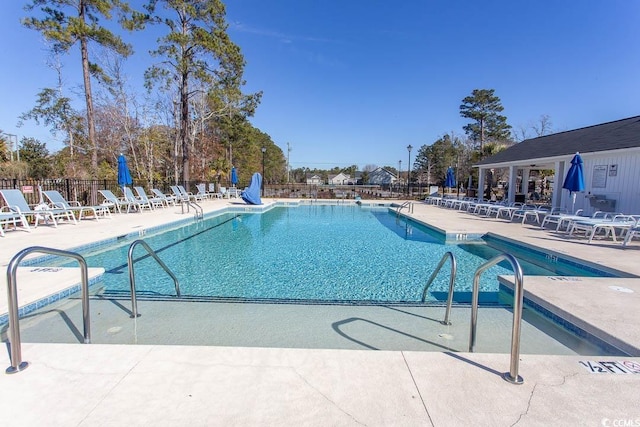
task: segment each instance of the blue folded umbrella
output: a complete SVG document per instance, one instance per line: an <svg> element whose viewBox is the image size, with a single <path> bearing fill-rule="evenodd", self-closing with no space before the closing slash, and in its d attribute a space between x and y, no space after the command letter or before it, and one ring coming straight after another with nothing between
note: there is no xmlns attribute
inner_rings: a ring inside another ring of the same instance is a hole
<svg viewBox="0 0 640 427"><path fill-rule="evenodd" d="M258 205L262 204L260 196L262 183L262 176L258 173L254 173L251 179L250 185L241 193L241 197L246 203L251 204Z"/></svg>
<svg viewBox="0 0 640 427"><path fill-rule="evenodd" d="M446 172L445 187L452 188L456 186L456 182L454 170L450 167L449 167Z"/></svg>
<svg viewBox="0 0 640 427"><path fill-rule="evenodd" d="M575 206L576 192L581 192L585 190L583 166L583 161L579 153L576 153L571 161L571 166L565 178L562 188L569 190L572 197L572 207L571 209L573 213Z"/></svg>
<svg viewBox="0 0 640 427"><path fill-rule="evenodd" d="M118 185L123 186L132 185L132 180L125 156L122 153L118 158Z"/></svg>
<svg viewBox="0 0 640 427"><path fill-rule="evenodd" d="M237 172L235 167L232 167L231 172L231 183L234 187L238 182L238 179Z"/></svg>
<svg viewBox="0 0 640 427"><path fill-rule="evenodd" d="M563 184L563 188L568 190L572 193L584 191L585 189L583 166L583 162L579 153L576 153L571 161L571 166L567 174Z"/></svg>

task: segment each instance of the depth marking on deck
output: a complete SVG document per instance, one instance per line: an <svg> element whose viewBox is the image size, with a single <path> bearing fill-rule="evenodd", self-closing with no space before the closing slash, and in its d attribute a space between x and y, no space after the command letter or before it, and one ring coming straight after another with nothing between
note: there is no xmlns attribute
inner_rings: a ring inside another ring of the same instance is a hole
<svg viewBox="0 0 640 427"><path fill-rule="evenodd" d="M640 374L640 363L630 360L625 360L621 361L578 361L579 364L592 373L601 374Z"/></svg>
<svg viewBox="0 0 640 427"><path fill-rule="evenodd" d="M582 280L581 279L577 277L561 276L547 276L548 279L556 281L575 282L579 282Z"/></svg>

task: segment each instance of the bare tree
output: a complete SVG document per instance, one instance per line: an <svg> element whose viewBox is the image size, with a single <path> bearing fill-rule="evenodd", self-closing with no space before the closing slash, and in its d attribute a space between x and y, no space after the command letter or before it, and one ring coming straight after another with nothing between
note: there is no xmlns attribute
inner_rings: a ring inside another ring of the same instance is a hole
<svg viewBox="0 0 640 427"><path fill-rule="evenodd" d="M542 114L539 118L538 121L531 126L534 131L538 137L546 135L553 133L552 124L550 116L546 114Z"/></svg>
<svg viewBox="0 0 640 427"><path fill-rule="evenodd" d="M158 40L158 47L150 53L162 61L150 67L145 74L147 88L160 85L165 91L175 87L178 106L178 120L176 128L179 132L180 153L182 157L182 179L186 184L190 180L192 137L192 97L206 87L208 93L216 93L215 97L231 111L240 111L244 109L251 113L259 98L259 94L244 96L240 90L245 83L242 77L245 63L239 47L232 42L227 33L226 12L224 4L219 0L149 0L147 7L153 22L165 25L168 32ZM198 82L202 85L193 89Z"/></svg>
<svg viewBox="0 0 640 427"><path fill-rule="evenodd" d="M518 125L512 132L513 138L515 141L520 142L525 140L529 138L529 130L530 126L526 125Z"/></svg>
<svg viewBox="0 0 640 427"><path fill-rule="evenodd" d="M100 18L111 21L113 12L121 14L120 24L129 29L133 29L135 25L123 15L130 12L128 3L118 0L33 0L24 7L28 11L37 15L22 19L22 23L28 28L39 31L51 44L53 51L57 53L68 53L75 44L79 45L84 86L88 132L88 139L91 150L91 174L95 177L98 172L98 144L95 133L93 96L91 85L91 77L101 77L102 71L89 57L89 44L94 43L123 56L129 56L132 52L131 46L126 43L106 26L99 25Z"/></svg>

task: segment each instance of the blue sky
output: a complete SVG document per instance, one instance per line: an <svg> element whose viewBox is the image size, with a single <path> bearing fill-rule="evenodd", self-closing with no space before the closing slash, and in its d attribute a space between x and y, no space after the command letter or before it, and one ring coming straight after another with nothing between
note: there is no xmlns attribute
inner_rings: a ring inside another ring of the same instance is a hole
<svg viewBox="0 0 640 427"><path fill-rule="evenodd" d="M452 131L460 134L467 121L459 116L460 101L475 89L492 89L501 98L509 124L516 128L527 127L543 114L550 115L555 130L568 130L640 114L640 1L624 0L451 1L406 0L399 2L368 0L336 0L314 1L288 0L228 0L227 17L231 39L240 46L247 62L245 74L247 92L263 90L263 101L251 123L270 136L286 155L288 141L291 145L290 161L292 167L328 168L355 164L362 168L368 164L396 166L401 159L405 168L408 159L407 146L421 147ZM13 135L37 137L54 152L63 146L46 129L30 122L18 129L16 117L32 107L38 90L55 85L55 74L45 66L46 51L38 33L20 26L23 1L11 0L0 3L0 43L2 47L0 129ZM133 86L141 92L142 71L154 61L147 53L157 36L151 33L124 34L137 52L125 65ZM66 57L66 85L80 91L79 61L76 54Z"/></svg>

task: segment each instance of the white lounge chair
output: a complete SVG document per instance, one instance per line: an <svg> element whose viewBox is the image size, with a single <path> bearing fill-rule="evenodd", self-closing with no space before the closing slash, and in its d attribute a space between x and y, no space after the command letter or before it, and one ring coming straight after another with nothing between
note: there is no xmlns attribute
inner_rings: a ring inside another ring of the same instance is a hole
<svg viewBox="0 0 640 427"><path fill-rule="evenodd" d="M626 232L623 243L623 246L627 246L627 244L634 238L632 237L640 236L640 219L636 219L636 223Z"/></svg>
<svg viewBox="0 0 640 427"><path fill-rule="evenodd" d="M560 231L560 229L563 224L568 224L572 220L577 220L589 218L583 214L583 209L579 209L573 214L567 212L559 209L545 216L541 224L541 228L545 228L549 224L556 224L556 231Z"/></svg>
<svg viewBox="0 0 640 427"><path fill-rule="evenodd" d="M218 191L216 191L216 185L213 183L209 183L208 186L208 192L212 197L221 198L223 197L223 195L220 191L221 186L217 185Z"/></svg>
<svg viewBox="0 0 640 427"><path fill-rule="evenodd" d="M115 212L121 213L126 206L127 213L131 210L132 203L125 198L120 198L116 196L109 190L99 190L104 199L104 203L102 205L110 208L114 208Z"/></svg>
<svg viewBox="0 0 640 427"><path fill-rule="evenodd" d="M0 236L5 236L4 229L5 226L13 225L13 228L17 230L18 228L18 222L20 222L24 230L30 231L30 227L26 218L23 214L11 210L5 206L0 213Z"/></svg>
<svg viewBox="0 0 640 427"><path fill-rule="evenodd" d="M497 215L500 209L500 208L505 207L507 206L506 202L502 201L494 203L484 210L485 216L488 217L495 216L497 219Z"/></svg>
<svg viewBox="0 0 640 427"><path fill-rule="evenodd" d="M161 198L157 197L149 197L143 187L137 186L133 187L138 195L139 200L143 201L150 204L153 208L160 207L164 207L169 205Z"/></svg>
<svg viewBox="0 0 640 427"><path fill-rule="evenodd" d="M177 186L182 195L186 195L191 199L195 201L201 201L208 197L205 196L205 195L197 193L196 194L189 192L188 193L184 187L185 186L179 185Z"/></svg>
<svg viewBox="0 0 640 427"><path fill-rule="evenodd" d="M224 186L218 186L218 192L221 196L223 198L228 198L227 188Z"/></svg>
<svg viewBox="0 0 640 427"><path fill-rule="evenodd" d="M523 205L521 202L514 202L504 206L498 208L496 212L496 218L503 218L507 219L511 221L514 212L521 210Z"/></svg>
<svg viewBox="0 0 640 427"><path fill-rule="evenodd" d="M204 199L208 199L212 197L212 194L207 192L206 189L206 184L202 183L200 184L196 184L196 187L198 191L195 195L197 197L201 197Z"/></svg>
<svg viewBox="0 0 640 427"><path fill-rule="evenodd" d="M488 214L491 210L493 208L496 206L496 203L484 202L482 203L475 203L473 209L474 210L469 211L468 209L468 212L478 215L483 215L488 216ZM456 204L455 201L453 207L456 208Z"/></svg>
<svg viewBox="0 0 640 427"><path fill-rule="evenodd" d="M61 209L65 209L73 212L74 216L77 215L77 219L80 220L87 217L87 213L91 213L91 219L95 219L108 217L111 218L111 211L105 206L82 206L78 201L68 201L56 190L49 190L42 192L49 201L52 207Z"/></svg>
<svg viewBox="0 0 640 427"><path fill-rule="evenodd" d="M139 211L137 212L142 212L142 209L146 209L153 210L153 207L149 200L144 200L140 197L136 197L133 192L129 187L125 186L124 185L123 190L124 196L127 201Z"/></svg>
<svg viewBox="0 0 640 427"><path fill-rule="evenodd" d="M614 215L607 212L599 211L595 211L593 215L590 217L579 215L574 216L570 215L560 218L557 230L561 230L564 228L567 232L572 228L573 222L578 221L588 220L601 221L608 220L612 219Z"/></svg>
<svg viewBox="0 0 640 427"><path fill-rule="evenodd" d="M511 219L517 218L521 218L521 223L524 224L529 220L531 220L539 225L541 222L541 216L543 217L551 213L551 208L547 206L523 205L521 209L515 210L512 214Z"/></svg>
<svg viewBox="0 0 640 427"><path fill-rule="evenodd" d="M611 220L615 216L607 212L599 211L595 211L591 217L584 216L580 214L576 215L571 215L563 216L559 219L559 223L557 229L559 231L564 227L565 231L569 232L572 227L574 222L579 221L585 221L600 222L606 220Z"/></svg>
<svg viewBox="0 0 640 427"><path fill-rule="evenodd" d="M227 190L227 197L230 198L232 197L238 199L236 198L240 198L241 190L240 190L236 187L232 187L228 189Z"/></svg>
<svg viewBox="0 0 640 427"><path fill-rule="evenodd" d="M50 219L56 228L57 226L57 220L66 219L74 224L78 224L71 210L58 208L51 208L47 205L40 205L34 209L30 207L21 191L16 189L5 189L0 191L0 194L3 198L7 207L15 213L21 214L25 216L34 216L35 220L35 227L37 227L40 221L45 221L46 224Z"/></svg>
<svg viewBox="0 0 640 427"><path fill-rule="evenodd" d="M569 230L569 237L581 231L585 233L585 236L588 236L588 242L591 243L594 237L600 232L604 232L604 238L611 236L613 241L617 242L617 230L621 230L622 236L625 233L637 224L636 218L628 215L620 215L620 214L608 219L586 219L573 221L570 229Z"/></svg>
<svg viewBox="0 0 640 427"><path fill-rule="evenodd" d="M167 206L171 205L175 206L176 202L176 196L172 195L167 195L158 189L154 188L151 189L151 190L157 198L161 199Z"/></svg>
<svg viewBox="0 0 640 427"><path fill-rule="evenodd" d="M182 192L178 186L170 186L171 189L174 194L175 197L177 202L179 202L190 201L192 198L186 191Z"/></svg>
<svg viewBox="0 0 640 427"><path fill-rule="evenodd" d="M204 199L204 196L191 193L186 191L186 190L181 184L176 186L171 186L172 190L178 199L182 201L190 201L188 200L196 201L200 201Z"/></svg>

